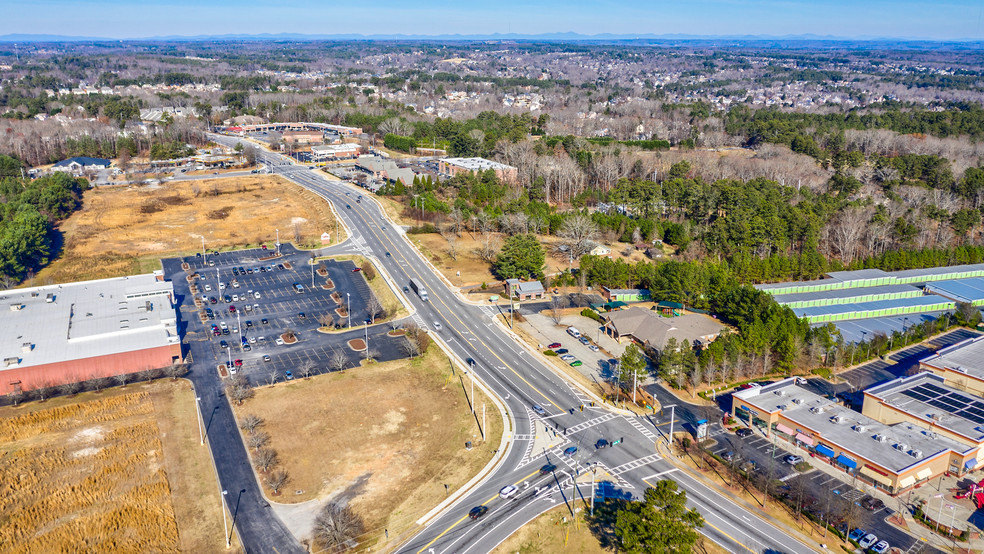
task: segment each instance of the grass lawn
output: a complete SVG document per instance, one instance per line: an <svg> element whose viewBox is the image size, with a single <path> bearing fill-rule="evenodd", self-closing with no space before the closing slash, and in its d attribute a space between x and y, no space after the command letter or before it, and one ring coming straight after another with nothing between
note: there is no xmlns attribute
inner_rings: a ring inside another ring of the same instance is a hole
<svg viewBox="0 0 984 554"><path fill-rule="evenodd" d="M205 552L222 550L224 546L218 487L207 447L200 445L194 394L187 381L161 380L88 393L0 409L0 511L4 519L0 529L0 541L5 552L110 551L170 551Z"/></svg>
<svg viewBox="0 0 984 554"><path fill-rule="evenodd" d="M278 502L294 503L343 495L366 523L370 541L383 542L382 534L385 527L393 544L414 527L414 521L446 498L445 483L452 492L478 472L492 457L499 444L503 423L492 402L476 392L479 421L483 404L487 405L488 440L483 444L475 417L471 414L459 375L450 378L448 358L433 344L424 357L373 364L345 371L258 388L255 396L236 408L237 417L254 414L265 420L258 430L270 435L268 447L278 452L279 468L288 470L290 481L279 496L270 496ZM465 441L472 441L475 447L468 452L464 447Z"/></svg>
<svg viewBox="0 0 984 554"><path fill-rule="evenodd" d="M342 237L336 237L335 219L328 204L317 196L276 176L252 175L240 177L184 182L166 181L159 185L103 187L84 193L83 207L59 225L65 242L59 257L37 274L33 284L67 282L129 275L160 268L160 258L200 251L202 234L209 250L233 249L273 242L279 228L283 242L291 241L302 247L321 247L320 234L328 230L336 244Z"/></svg>

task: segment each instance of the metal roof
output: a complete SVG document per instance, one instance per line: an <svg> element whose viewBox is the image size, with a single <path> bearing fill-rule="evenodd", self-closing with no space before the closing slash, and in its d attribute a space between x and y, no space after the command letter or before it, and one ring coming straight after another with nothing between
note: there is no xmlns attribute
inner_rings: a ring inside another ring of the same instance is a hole
<svg viewBox="0 0 984 554"><path fill-rule="evenodd" d="M16 367L26 367L147 349L179 343L175 309L172 304L173 290L170 282L159 282L153 274L0 291L0 355L4 360L18 358Z"/></svg>
<svg viewBox="0 0 984 554"><path fill-rule="evenodd" d="M849 281L884 278L889 275L884 271L879 269L861 269L863 270L840 271L827 273L827 277L845 282Z"/></svg>
<svg viewBox="0 0 984 554"><path fill-rule="evenodd" d="M918 288L911 285L881 285L859 288L839 289L824 291L793 293L775 295L774 298L779 304L784 304L829 299L838 299L862 297L874 295L904 293L915 293L920 292Z"/></svg>
<svg viewBox="0 0 984 554"><path fill-rule="evenodd" d="M967 264L963 265L915 269L891 272L888 274L901 279L916 277L931 276L941 276L972 271L984 271L984 264Z"/></svg>
<svg viewBox="0 0 984 554"><path fill-rule="evenodd" d="M966 340L940 350L934 355L920 361L920 363L942 369L946 368L963 373L979 379L984 379L984 335Z"/></svg>
<svg viewBox="0 0 984 554"><path fill-rule="evenodd" d="M859 319L828 322L818 322L811 325L817 327L832 324L837 328L846 343L857 343L870 339L878 333L890 336L895 332L902 333L926 321L932 321L949 312L941 311L929 312L872 318Z"/></svg>
<svg viewBox="0 0 984 554"><path fill-rule="evenodd" d="M908 377L902 377L864 391L866 395L926 423L927 427L934 426L952 431L978 443L984 443L984 399L974 396L946 385L944 378L932 373L924 372Z"/></svg>
<svg viewBox="0 0 984 554"><path fill-rule="evenodd" d="M816 280L800 281L789 282L771 283L754 285L754 288L764 291L800 286L808 286L825 285L840 282L838 279L820 279Z"/></svg>
<svg viewBox="0 0 984 554"><path fill-rule="evenodd" d="M916 297L873 301L858 303L850 303L799 308L793 308L794 313L800 317L818 316L832 314L840 314L854 312L863 312L906 307L930 306L950 301L944 297L933 295Z"/></svg>
<svg viewBox="0 0 984 554"><path fill-rule="evenodd" d="M925 286L927 291L940 295L958 302L962 302L971 303L984 301L984 278L980 277L972 278L938 281L929 283Z"/></svg>

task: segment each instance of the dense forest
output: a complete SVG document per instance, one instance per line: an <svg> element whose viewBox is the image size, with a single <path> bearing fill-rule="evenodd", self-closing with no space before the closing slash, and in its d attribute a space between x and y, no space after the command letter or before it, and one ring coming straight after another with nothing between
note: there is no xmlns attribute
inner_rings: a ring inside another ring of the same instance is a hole
<svg viewBox="0 0 984 554"><path fill-rule="evenodd" d="M10 176L21 165L17 160L0 155L0 171L4 175L0 181L0 269L0 283L5 287L11 286L46 264L53 253L54 231L53 224L67 217L80 206L82 193L90 187L86 179L76 179L65 173L59 173L33 180Z"/></svg>

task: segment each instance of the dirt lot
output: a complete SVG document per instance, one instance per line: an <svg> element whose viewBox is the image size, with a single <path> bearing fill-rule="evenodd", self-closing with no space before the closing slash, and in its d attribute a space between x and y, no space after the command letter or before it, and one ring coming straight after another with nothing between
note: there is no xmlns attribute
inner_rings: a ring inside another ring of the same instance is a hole
<svg viewBox="0 0 984 554"><path fill-rule="evenodd" d="M193 393L187 382L166 380L39 402L0 409L0 512L3 516L0 537L4 552L113 551L171 551L204 552L224 549L221 513L214 470L206 447L200 445Z"/></svg>
<svg viewBox="0 0 984 554"><path fill-rule="evenodd" d="M209 251L254 246L262 242L273 243L278 228L283 242L291 241L303 247L320 246L320 234L328 230L337 241L334 217L327 203L308 192L275 176L255 176L187 182L166 182L160 185L105 187L87 191L84 196L84 206L59 226L66 240L61 255L33 279L35 284L64 282L120 276L159 269L159 258L200 251L202 233ZM299 232L300 240L295 240L295 229Z"/></svg>
<svg viewBox="0 0 984 554"><path fill-rule="evenodd" d="M366 523L370 541L383 541L382 530L388 528L390 540L395 542L413 526L414 521L445 498L445 483L452 492L478 472L492 458L502 432L502 422L491 401L476 393L480 420L482 403L487 404L488 441L483 444L460 382L450 375L448 358L433 344L424 358L372 364L342 373L334 373L257 389L255 397L236 407L238 418L254 413L265 421L258 430L270 435L268 447L278 452L279 468L286 469L291 477L280 496L270 496L278 502L297 503L315 499L347 500ZM473 441L475 447L470 452L464 449L465 441Z"/></svg>

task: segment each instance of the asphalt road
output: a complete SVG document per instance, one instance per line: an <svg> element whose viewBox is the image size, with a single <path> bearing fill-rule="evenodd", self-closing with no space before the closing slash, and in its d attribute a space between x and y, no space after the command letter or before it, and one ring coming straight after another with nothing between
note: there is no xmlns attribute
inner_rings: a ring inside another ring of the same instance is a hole
<svg viewBox="0 0 984 554"><path fill-rule="evenodd" d="M317 172L291 165L282 158L263 151L258 157L268 168L332 202L351 233L348 248L376 259L402 289L412 277L421 281L429 291L430 302L423 302L412 292L406 295L415 308L418 323L442 321L441 336L458 357L477 361L477 375L504 400L510 419L506 453L494 472L400 547L399 552L488 552L531 518L575 496L590 497L590 481L572 493L570 474L596 467L612 475L605 488L615 494L639 498L646 487L662 478L673 478L688 494L688 500L705 518L704 534L731 552L813 552L817 545L807 546L682 472L655 452L656 430L647 418L621 416L601 408L574 409L591 400L557 376L495 323L493 308L468 304L457 298L369 198L356 202L359 190L342 182L328 180ZM550 452L532 452L533 425L546 425L528 409L534 402L547 409L546 424L568 432L565 441ZM592 445L600 438L625 438L619 446L595 451ZM498 490L511 483L520 486L520 493L508 500L498 499ZM467 513L474 506L489 505L489 514L477 521L468 520ZM537 471L547 460L558 465L557 473L540 477ZM568 446L578 446L578 454L571 459L560 455ZM236 138L216 136L217 141L233 145ZM248 542L250 551L260 549ZM549 487L536 495L536 488Z"/></svg>

